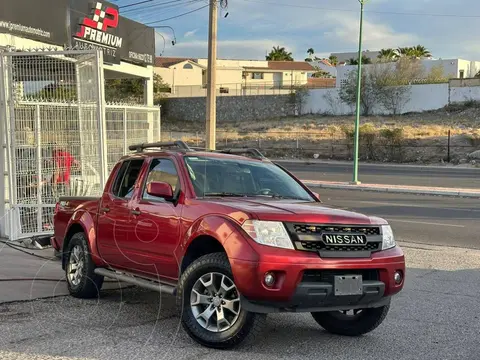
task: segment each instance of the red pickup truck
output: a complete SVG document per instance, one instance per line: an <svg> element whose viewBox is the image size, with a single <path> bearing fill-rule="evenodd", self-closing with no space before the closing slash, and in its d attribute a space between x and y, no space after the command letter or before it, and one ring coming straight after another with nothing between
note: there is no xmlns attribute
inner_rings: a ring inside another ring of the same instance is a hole
<svg viewBox="0 0 480 360"><path fill-rule="evenodd" d="M183 327L190 336L204 346L216 348L231 348L251 336L258 335L268 313L287 312L310 312L318 324L329 332L350 336L357 336L370 332L382 323L389 310L391 298L404 287L405 262L402 250L396 245L391 228L385 220L327 206L309 189L285 169L263 157L256 149L214 151L201 151L190 148L182 142L135 145L129 148L135 152L120 159L112 171L101 198L61 197L55 209L53 247L62 253L62 263L71 295L82 298L97 297L105 277L115 279L176 296Z"/></svg>

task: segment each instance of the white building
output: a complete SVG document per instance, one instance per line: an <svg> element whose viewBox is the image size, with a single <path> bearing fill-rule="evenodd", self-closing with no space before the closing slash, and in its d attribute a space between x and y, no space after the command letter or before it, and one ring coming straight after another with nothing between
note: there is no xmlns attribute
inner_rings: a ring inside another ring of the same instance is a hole
<svg viewBox="0 0 480 360"><path fill-rule="evenodd" d="M220 93L233 95L278 93L294 86L306 85L310 75L316 72L310 62L295 61L274 61L217 59L217 67L216 80L217 88ZM170 85L172 96L206 96L206 91L208 59L177 58L157 57L155 67L155 73L162 76L163 80Z"/></svg>

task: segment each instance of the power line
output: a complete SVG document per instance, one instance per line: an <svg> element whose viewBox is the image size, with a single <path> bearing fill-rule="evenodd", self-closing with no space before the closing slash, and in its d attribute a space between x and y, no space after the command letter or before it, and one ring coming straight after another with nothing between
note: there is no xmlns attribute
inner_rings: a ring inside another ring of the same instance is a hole
<svg viewBox="0 0 480 360"><path fill-rule="evenodd" d="M480 15L472 15L450 14L444 14L422 13L393 12L389 11L378 11L368 10L368 13L383 14L395 15L412 16L444 17L465 18L480 18ZM257 0L242 0L248 2L264 4L287 7L299 8L319 10L333 11L344 12L353 12L357 13L359 10L350 9L328 8L312 6L304 5L298 5L282 3Z"/></svg>
<svg viewBox="0 0 480 360"><path fill-rule="evenodd" d="M150 2L155 1L153 0L146 0L142 1L135 3L130 4L122 6L119 6L119 9L123 9L129 7L131 7L139 5Z"/></svg>
<svg viewBox="0 0 480 360"><path fill-rule="evenodd" d="M160 12L163 17L165 14L169 14L176 11L183 6L187 6L186 11L188 8L188 6L199 2L199 0L190 0L185 2L167 5L157 9L161 11L155 11L154 9L146 10L136 13L129 14L130 17L140 17L142 24L148 21L152 21L158 17Z"/></svg>
<svg viewBox="0 0 480 360"><path fill-rule="evenodd" d="M171 17L155 21L147 23L144 24L147 25L147 26L153 24L161 22L178 18L195 12L205 8L209 6L208 4L203 6L187 12Z"/></svg>
<svg viewBox="0 0 480 360"><path fill-rule="evenodd" d="M165 8L181 5L185 4L185 0L168 0L170 1L166 1L158 3L151 3L139 8L125 10L124 13L133 13L131 12L139 13L147 10ZM198 1L200 0L194 0L196 1L194 2ZM151 0L154 1L156 0Z"/></svg>

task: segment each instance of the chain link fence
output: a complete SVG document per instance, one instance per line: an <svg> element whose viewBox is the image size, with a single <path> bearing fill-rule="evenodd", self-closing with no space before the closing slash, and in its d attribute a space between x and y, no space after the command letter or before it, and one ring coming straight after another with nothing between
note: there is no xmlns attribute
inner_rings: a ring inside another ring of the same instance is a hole
<svg viewBox="0 0 480 360"><path fill-rule="evenodd" d="M323 131L288 132L270 131L254 134L250 132L224 131L217 131L216 149L241 148L253 147L260 150L267 156L273 158L323 159L340 160L353 160L353 135L327 126ZM467 154L480 148L480 139L470 134L461 134L451 135L449 130L443 136L420 139L408 139L399 135L395 136L393 132L386 132L370 137L364 135L360 137L359 146L360 160L369 161L406 163L417 162L457 162L467 159ZM162 141L182 140L192 146L205 147L205 132L195 132L169 131L163 130L162 135Z"/></svg>

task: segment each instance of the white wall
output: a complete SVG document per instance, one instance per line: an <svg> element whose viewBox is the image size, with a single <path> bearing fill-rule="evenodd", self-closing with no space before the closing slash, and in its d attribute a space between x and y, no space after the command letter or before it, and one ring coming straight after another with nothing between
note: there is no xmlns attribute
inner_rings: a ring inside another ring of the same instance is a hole
<svg viewBox="0 0 480 360"><path fill-rule="evenodd" d="M449 84L429 84L427 85L413 85L411 88L410 99L401 111L402 113L413 112L419 112L438 109L443 107L449 103ZM354 106L347 105L341 102L338 95L340 90L336 88L334 89L313 89L309 91L309 96L306 104L303 108L304 115L310 113L319 114L328 113L336 115L343 115L352 114L354 110ZM380 106L373 109L374 114L388 114L388 112ZM473 96L477 96L480 101L480 86ZM466 93L468 88L464 88L451 88L454 89L462 89ZM327 101L328 97L332 101Z"/></svg>
<svg viewBox="0 0 480 360"><path fill-rule="evenodd" d="M422 64L424 69L425 77L435 66L443 65L444 75L450 78L459 78L461 69L464 71L464 78L474 77L480 69L480 62L458 59L422 59ZM337 76L336 85L338 88L341 84L347 77L348 72L352 70L356 71L357 67L356 65L337 66ZM367 69L372 65L364 65L363 69ZM387 63L391 65L395 63Z"/></svg>
<svg viewBox="0 0 480 360"><path fill-rule="evenodd" d="M476 86L474 87L451 87L450 90L450 103L461 102L469 101L470 100L474 100L479 101L480 99L480 86Z"/></svg>

